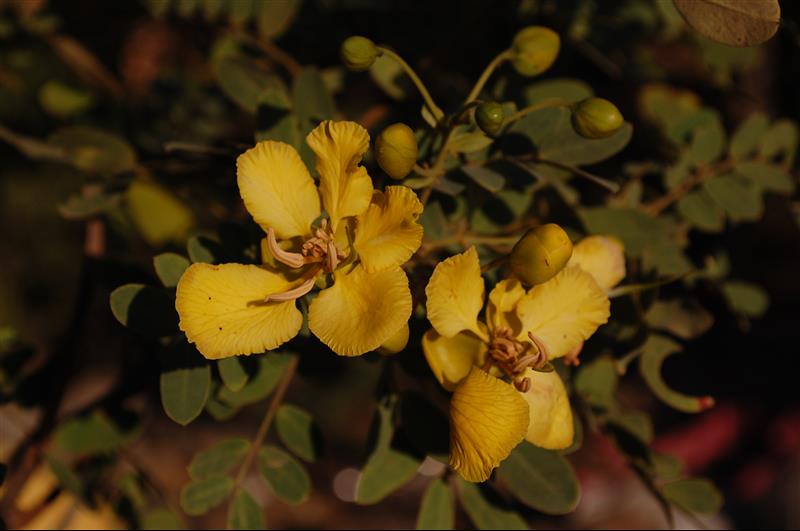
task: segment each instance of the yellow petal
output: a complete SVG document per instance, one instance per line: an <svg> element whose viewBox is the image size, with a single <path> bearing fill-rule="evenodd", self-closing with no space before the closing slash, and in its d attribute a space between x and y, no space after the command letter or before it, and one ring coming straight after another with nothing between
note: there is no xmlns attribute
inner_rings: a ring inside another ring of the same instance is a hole
<svg viewBox="0 0 800 531"><path fill-rule="evenodd" d="M450 410L450 464L466 481L481 482L489 478L490 474L525 436L529 421L529 410L528 405L518 392L511 385L496 378L477 368L473 368L469 374L456 389L451 399Z"/></svg>
<svg viewBox="0 0 800 531"><path fill-rule="evenodd" d="M313 180L296 150L288 144L272 141L263 141L239 156L237 160L237 178L241 196L247 209L255 220L265 231L272 226L278 239L287 239L296 236L309 235L311 223L320 215L320 202L319 195Z"/></svg>
<svg viewBox="0 0 800 531"><path fill-rule="evenodd" d="M531 289L518 303L517 312L522 325L521 335L523 339L529 331L543 340L549 351L550 360L565 355L591 336L597 328L608 320L610 303L607 296L590 274L575 266L568 266L550 280Z"/></svg>
<svg viewBox="0 0 800 531"><path fill-rule="evenodd" d="M481 366L485 360L487 347L485 343L470 333L460 333L450 338L439 335L434 329L426 331L422 339L422 347L427 361L435 377L446 390L451 391L467 376L474 365Z"/></svg>
<svg viewBox="0 0 800 531"><path fill-rule="evenodd" d="M593 275L599 286L607 291L617 285L625 276L626 272L624 248L621 242L615 238L604 236L596 235L584 238L574 247L572 257L568 265L576 265Z"/></svg>
<svg viewBox="0 0 800 531"><path fill-rule="evenodd" d="M369 274L362 266L356 266L352 271L344 272L340 270L336 272L333 286L322 291L312 302L309 309L309 327L314 334L337 354L347 356L358 356L375 349L394 336L407 322L411 314L411 296L405 272L397 266Z"/></svg>
<svg viewBox="0 0 800 531"><path fill-rule="evenodd" d="M423 235L423 227L416 221L423 209L422 205L414 191L406 186L387 186L385 192L376 191L373 195L372 201L367 210L359 216L356 228L354 245L365 268L369 271L375 271L392 266L399 266L406 262L420 246Z"/></svg>
<svg viewBox="0 0 800 531"><path fill-rule="evenodd" d="M208 359L218 359L236 355L260 353L277 347L295 336L302 325L302 315L293 301L263 303L267 295L289 290L293 285L281 275L266 268L253 265L231 264L215 265L196 263L189 267L179 281L176 293L176 307L180 317L180 329L184 331L189 341Z"/></svg>
<svg viewBox="0 0 800 531"><path fill-rule="evenodd" d="M565 387L557 372L537 372L527 369L525 376L531 379L531 387L527 392L522 394L529 407L530 415L530 421L525 439L530 442L540 447L553 450L567 448L573 443L574 435L574 427L571 409Z"/></svg>
<svg viewBox="0 0 800 531"><path fill-rule="evenodd" d="M506 279L497 283L489 295L489 302L487 306L487 321L493 330L504 327L509 328L518 333L519 333L520 324L515 312L516 305L525 294L525 290L519 280L515 279Z"/></svg>
<svg viewBox="0 0 800 531"><path fill-rule="evenodd" d="M369 146L369 136L366 130L355 122L343 121L323 121L307 137L307 143L317 156L316 168L319 174L322 203L330 218L335 231L339 220L345 217L358 215L365 211L369 205L373 190L371 180L365 168L359 165L361 158Z"/></svg>
<svg viewBox="0 0 800 531"><path fill-rule="evenodd" d="M463 253L450 257L437 265L426 288L428 319L439 334L445 337L451 337L464 330L471 330L481 337L483 333L479 330L477 318L483 304L484 292L484 283L481 274L477 251L474 246Z"/></svg>

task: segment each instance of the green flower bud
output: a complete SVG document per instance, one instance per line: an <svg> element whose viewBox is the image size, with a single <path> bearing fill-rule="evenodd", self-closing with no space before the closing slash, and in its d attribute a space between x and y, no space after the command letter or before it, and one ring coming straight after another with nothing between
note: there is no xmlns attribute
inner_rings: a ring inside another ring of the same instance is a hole
<svg viewBox="0 0 800 531"><path fill-rule="evenodd" d="M573 245L567 234L560 226L551 223L540 226L530 230L516 243L509 257L509 261L512 272L525 286L531 286L545 282L557 274L567 263L572 255Z"/></svg>
<svg viewBox="0 0 800 531"><path fill-rule="evenodd" d="M479 105L475 112L475 120L480 129L487 135L492 137L499 133L505 120L503 106L496 102L484 102Z"/></svg>
<svg viewBox="0 0 800 531"><path fill-rule="evenodd" d="M409 339L409 327L406 322L401 329L379 347L378 352L383 355L391 355L396 354L405 349Z"/></svg>
<svg viewBox="0 0 800 531"><path fill-rule="evenodd" d="M372 40L361 36L351 36L342 43L341 50L341 57L344 64L350 71L363 71L369 69L380 54L380 53Z"/></svg>
<svg viewBox="0 0 800 531"><path fill-rule="evenodd" d="M530 26L517 33L512 44L512 64L521 75L529 77L539 75L548 69L554 62L559 52L560 46L560 36L551 29L541 26Z"/></svg>
<svg viewBox="0 0 800 531"><path fill-rule="evenodd" d="M381 168L391 177L395 179L402 179L410 173L418 158L418 147L416 138L411 128L402 123L396 123L386 128L380 133L375 142L375 152L377 161Z"/></svg>
<svg viewBox="0 0 800 531"><path fill-rule="evenodd" d="M598 98L587 98L577 103L573 109L572 118L572 124L576 132L585 138L595 139L607 137L616 132L624 123L623 117L615 105L606 99Z"/></svg>

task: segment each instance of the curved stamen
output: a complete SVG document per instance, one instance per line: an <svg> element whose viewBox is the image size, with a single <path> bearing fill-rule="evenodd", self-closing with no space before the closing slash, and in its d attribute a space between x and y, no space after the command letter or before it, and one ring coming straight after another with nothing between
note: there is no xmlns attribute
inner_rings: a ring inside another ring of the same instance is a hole
<svg viewBox="0 0 800 531"><path fill-rule="evenodd" d="M306 262L302 254L290 252L281 249L276 239L274 229L270 227L267 233L268 248L276 260L288 266L296 269L302 267Z"/></svg>
<svg viewBox="0 0 800 531"><path fill-rule="evenodd" d="M298 299L311 291L315 282L316 274L298 286L297 287L287 291L268 295L264 300L267 302L286 301Z"/></svg>
<svg viewBox="0 0 800 531"><path fill-rule="evenodd" d="M539 364L543 366L547 363L550 357L549 351L546 345L542 339L535 335L531 332L528 332L528 336L531 341L536 347L541 357Z"/></svg>
<svg viewBox="0 0 800 531"><path fill-rule="evenodd" d="M328 240L327 245L327 270L332 273L335 270L339 260L336 246L333 240Z"/></svg>

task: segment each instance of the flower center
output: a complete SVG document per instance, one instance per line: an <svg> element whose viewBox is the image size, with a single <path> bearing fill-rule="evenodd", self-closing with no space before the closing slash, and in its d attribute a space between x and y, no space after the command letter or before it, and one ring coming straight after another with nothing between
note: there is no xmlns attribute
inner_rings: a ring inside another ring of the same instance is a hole
<svg viewBox="0 0 800 531"><path fill-rule="evenodd" d="M516 388L521 392L527 392L530 388L530 379L523 376L527 368L547 373L553 369L548 362L549 354L546 346L543 341L532 333L528 332L529 342L523 342L516 338L509 327L499 327L493 331L489 344L489 350L490 360L511 378Z"/></svg>
<svg viewBox="0 0 800 531"><path fill-rule="evenodd" d="M323 271L327 273L333 272L342 259L347 258L347 254L337 248L334 236L328 224L328 219L323 219L319 227L313 232L312 236L303 243L300 253L285 251L279 246L272 228L268 228L268 247L276 260L292 268L299 268L312 263L318 263Z"/></svg>
<svg viewBox="0 0 800 531"><path fill-rule="evenodd" d="M294 269L300 268L308 264L318 264L304 275L305 281L291 290L268 295L264 302L295 300L309 293L313 287L319 272L332 273L341 261L349 255L337 248L334 236L327 219L323 219L319 226L303 244L299 253L286 251L279 246L276 238L274 229L268 228L267 240L270 251L277 261Z"/></svg>

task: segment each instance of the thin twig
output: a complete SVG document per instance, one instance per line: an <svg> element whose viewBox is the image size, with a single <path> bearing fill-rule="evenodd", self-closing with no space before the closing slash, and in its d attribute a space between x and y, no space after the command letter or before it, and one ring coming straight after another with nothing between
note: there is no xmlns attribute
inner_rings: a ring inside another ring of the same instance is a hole
<svg viewBox="0 0 800 531"><path fill-rule="evenodd" d="M233 491L234 492L238 489L248 473L258 451L261 447L268 433L272 422L282 402L291 382L296 370L299 360L298 356L293 356L283 374L264 417L259 427L250 449L236 476Z"/></svg>

